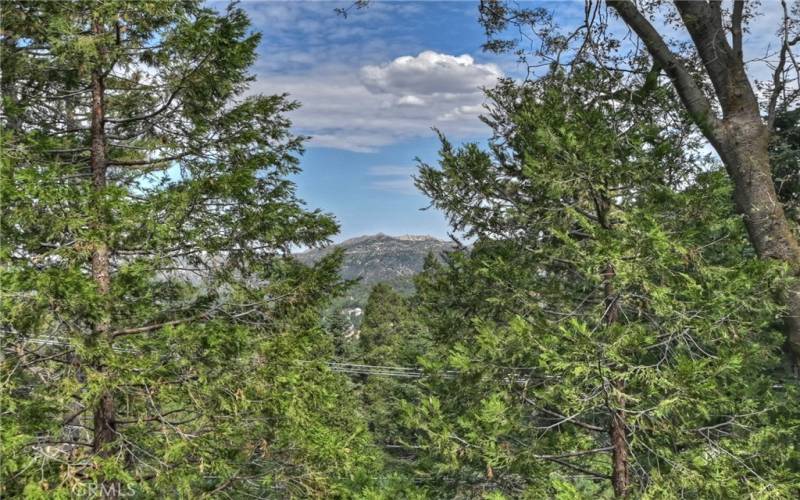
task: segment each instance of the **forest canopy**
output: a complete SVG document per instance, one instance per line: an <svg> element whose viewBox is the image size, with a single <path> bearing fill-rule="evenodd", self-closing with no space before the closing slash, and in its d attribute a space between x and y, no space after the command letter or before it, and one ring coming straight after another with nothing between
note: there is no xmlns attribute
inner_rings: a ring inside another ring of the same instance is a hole
<svg viewBox="0 0 800 500"><path fill-rule="evenodd" d="M741 49L759 7L751 2L587 1L583 25L559 26L548 9L512 2L483 0L476 7L487 53L513 57L530 70L525 78L503 78L485 92L485 140L461 143L438 130L438 161L418 161L414 185L446 217L456 244L443 255L429 255L410 292L380 282L370 289L357 330L335 306L357 283L341 278L342 251L326 252L312 263L295 258L297 250L327 247L340 229L335 215L311 208L296 194L307 138L295 132L289 117L300 105L287 94L261 95L252 89L261 35L240 4L217 9L195 0L59 2L22 0L1 3L2 147L0 154L0 326L2 333L0 412L0 495L7 498L671 498L793 498L800 495L800 72L800 5L781 1L775 40L769 81L755 84ZM337 9L344 24L371 2ZM686 37L674 44L668 29L684 29Z"/></svg>

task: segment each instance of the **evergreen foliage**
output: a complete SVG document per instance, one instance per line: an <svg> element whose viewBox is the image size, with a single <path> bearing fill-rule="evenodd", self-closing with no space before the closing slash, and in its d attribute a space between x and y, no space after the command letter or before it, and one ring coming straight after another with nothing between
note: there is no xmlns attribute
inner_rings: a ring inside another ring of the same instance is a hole
<svg viewBox="0 0 800 500"><path fill-rule="evenodd" d="M770 291L781 278L782 269L754 259L741 222L729 209L730 186L715 168L701 173L695 158L681 154L690 138L684 131L659 126L655 117L663 108L657 91L641 110L615 102L620 89L589 67L569 77L558 75L521 88L509 83L491 92L495 105L488 121L497 133L488 152L471 143L456 149L443 137L440 170L423 164L418 184L449 217L454 227L479 238L470 254L453 255L445 268L429 268L417 282L419 304L436 346L423 362L432 374L422 406L406 405L409 426L424 431L422 469L436 472L443 489L454 481L468 497L492 492L528 498L629 494L649 498L681 497L720 498L747 496L782 499L797 493L798 471L796 384L783 384L779 376L781 338ZM454 380L434 375L456 371Z"/></svg>
<svg viewBox="0 0 800 500"><path fill-rule="evenodd" d="M146 497L194 497L200 495L312 496L325 494L376 462L366 428L341 380L324 366L333 351L320 322L320 312L342 288L335 254L309 269L285 257L290 246L323 244L338 228L330 216L303 208L286 176L297 172L302 139L291 135L285 114L297 106L282 96L243 96L258 40L242 10L233 6L221 15L197 2L22 2L3 6L2 290L3 359L2 496L63 497L100 492L111 498L128 491Z"/></svg>
<svg viewBox="0 0 800 500"><path fill-rule="evenodd" d="M658 71L624 73L580 58L532 82L503 81L486 93L490 104L483 121L494 131L488 146L452 144L442 133L439 165L421 164L416 184L471 244L441 256L430 254L410 296L383 282L371 287L358 329L330 307L357 283L341 279L342 251L320 250L312 264L291 258L291 249L323 247L339 228L331 215L305 208L288 176L298 173L304 138L293 135L286 115L299 105L284 96L246 95L259 36L235 4L220 13L195 0L148 1L110 0L66 2L21 1L2 4L2 149L0 156L0 325L2 337L0 396L0 495L9 498L409 498L795 498L800 491L800 385L784 367L786 296L796 279L785 259L758 259L748 227L729 201L738 186L706 155L690 118ZM769 159L775 191L790 220L798 221L798 110L776 112ZM508 42L496 37L508 26L498 2L483 2L481 12L492 50L508 50ZM557 30L550 25L541 56L563 49ZM515 23L549 23L547 12L522 10Z"/></svg>

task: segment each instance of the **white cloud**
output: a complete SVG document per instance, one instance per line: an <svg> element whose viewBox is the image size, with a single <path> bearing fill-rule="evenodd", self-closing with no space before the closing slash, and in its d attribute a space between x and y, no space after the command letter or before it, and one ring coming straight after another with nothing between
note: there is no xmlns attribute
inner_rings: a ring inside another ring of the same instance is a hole
<svg viewBox="0 0 800 500"><path fill-rule="evenodd" d="M483 106L479 105L463 105L465 106L460 106L438 117L438 120L443 121L454 121L478 115L483 111Z"/></svg>
<svg viewBox="0 0 800 500"><path fill-rule="evenodd" d="M413 183L413 179L409 177L407 178L403 178L384 180L378 180L370 183L371 188L381 191L403 194L413 194L417 193L416 189Z"/></svg>
<svg viewBox="0 0 800 500"><path fill-rule="evenodd" d="M406 95L397 100L397 105L402 106L425 106L425 101L419 97L412 95Z"/></svg>
<svg viewBox="0 0 800 500"><path fill-rule="evenodd" d="M369 90L375 93L386 93L403 96L412 95L419 95L431 96L439 94L452 94L456 95L473 93L486 86L493 86L502 73L495 64L477 64L471 56L467 55L456 56L429 51L425 51L416 56L404 56L396 58L392 62L378 66L368 65L361 68L361 80Z"/></svg>
<svg viewBox="0 0 800 500"><path fill-rule="evenodd" d="M256 67L257 79L251 91L271 94L288 92L304 106L291 115L298 132L313 136L310 146L320 146L365 152L410 139L431 135L431 127L437 127L455 139L486 137L489 131L478 119L484 99L479 87L491 87L502 74L519 77L519 68L513 55L491 56L496 65L478 61L470 54L449 54L427 50L426 38L411 28L415 19L425 14L425 4L415 2L376 2L344 19L334 13L334 8L351 6L351 0L338 0L331 2L242 2L257 27L265 32ZM777 40L775 33L780 27L781 10L766 4L758 7L759 14L751 22L745 41L745 51L750 77L762 81L771 79L771 68L761 59L767 52L774 58ZM557 11L557 16L566 28L582 21L583 4L544 2L545 6ZM685 42L689 37L684 30L668 24L665 8L653 17L659 29L675 42ZM613 31L622 36L629 32L623 23L612 16L610 20ZM474 15L474 6L463 9L454 3L452 15ZM227 2L212 0L211 5L223 10ZM633 45L636 36L626 38Z"/></svg>
<svg viewBox="0 0 800 500"><path fill-rule="evenodd" d="M297 73L278 74L271 72L259 75L251 87L251 92L269 94L287 92L303 106L290 115L298 132L312 136L311 145L369 153L383 146L419 137L431 136L433 126L457 138L487 135L486 126L478 120L485 97L479 87L494 85L503 72L493 65L476 63L470 55L456 56L425 51L418 55L400 57L384 64L363 66L359 69L345 65L321 64Z"/></svg>
<svg viewBox="0 0 800 500"><path fill-rule="evenodd" d="M336 8L346 8L352 5L352 0L318 1L245 1L240 4L247 12L255 28L264 34L260 49L261 54L255 65L259 73L271 72L282 74L299 71L309 71L314 67L336 64L344 65L356 70L363 64L378 64L403 51L419 51L425 47L407 29L408 24L398 19L410 20L421 12L423 6L415 3L377 2L345 18L335 12ZM208 3L220 10L224 10L228 2L213 0Z"/></svg>
<svg viewBox="0 0 800 500"><path fill-rule="evenodd" d="M334 9L351 7L352 0L323 1L309 2L275 1L266 2L246 1L240 4L249 14L255 27L264 34L259 50L259 56L253 68L256 78L250 89L251 93L275 94L288 93L303 106L290 114L296 132L314 137L307 145L366 152L419 137L431 137L431 127L438 127L456 139L487 136L488 132L475 114L460 113L456 119L438 120L464 106L477 106L485 100L478 87L493 85L502 72L497 66L477 61L470 55L455 55L430 51L424 27L431 23L418 23L429 7L419 2L376 2L343 18L335 13ZM447 12L459 19L468 16L458 4L441 4L436 7L437 12ZM221 0L209 0L208 5L223 11L228 3ZM469 17L474 16L474 6Z"/></svg>

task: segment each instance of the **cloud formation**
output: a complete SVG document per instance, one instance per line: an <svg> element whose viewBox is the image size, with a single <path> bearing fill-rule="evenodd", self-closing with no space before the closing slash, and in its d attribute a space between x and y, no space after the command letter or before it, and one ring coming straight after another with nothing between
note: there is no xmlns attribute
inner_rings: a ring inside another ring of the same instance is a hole
<svg viewBox="0 0 800 500"><path fill-rule="evenodd" d="M499 68L492 64L477 64L471 56L466 54L459 56L438 53L433 51L424 51L416 56L404 56L396 58L392 62L378 66L368 65L361 69L361 80L372 93L386 93L400 96L421 98L423 96L472 94L482 87L493 86L502 74Z"/></svg>
<svg viewBox="0 0 800 500"><path fill-rule="evenodd" d="M485 127L478 119L485 99L481 87L492 87L503 72L495 65L478 63L469 55L456 56L424 50L417 55L399 57L385 63L351 68L345 66L325 65L294 74L262 73L251 87L251 91L265 94L287 92L303 106L291 116L297 130L312 137L310 146L320 146L362 152L370 152L387 145L432 134L431 128L436 127L451 135L463 138L486 134Z"/></svg>

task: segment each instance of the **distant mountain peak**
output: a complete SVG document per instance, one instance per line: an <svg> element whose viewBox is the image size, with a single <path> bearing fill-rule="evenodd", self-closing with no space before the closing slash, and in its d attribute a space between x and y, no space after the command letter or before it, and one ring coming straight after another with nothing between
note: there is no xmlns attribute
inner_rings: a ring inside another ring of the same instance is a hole
<svg viewBox="0 0 800 500"><path fill-rule="evenodd" d="M441 240L429 235L406 235L394 236L378 233L378 234L355 237L334 245L319 249L315 249L296 255L301 262L312 263L338 248L344 249L344 261L340 272L344 279L361 279L361 285L370 287L379 282L387 282L393 284L400 289L409 289L411 285L411 278L422 270L425 259L428 254L440 255L455 248L451 242Z"/></svg>
<svg viewBox="0 0 800 500"><path fill-rule="evenodd" d="M429 235L411 235L407 234L398 236L394 238L403 241L435 241L442 242L444 241Z"/></svg>
<svg viewBox="0 0 800 500"><path fill-rule="evenodd" d="M416 241L422 242L427 241L445 243L444 241L429 235L412 235L410 234L394 236L380 232L373 235L365 235L351 238L343 241L333 246L337 246L346 247L372 240L378 241L379 240Z"/></svg>

